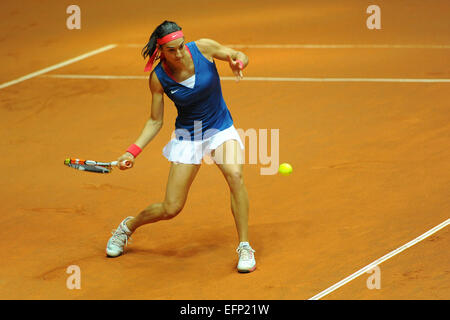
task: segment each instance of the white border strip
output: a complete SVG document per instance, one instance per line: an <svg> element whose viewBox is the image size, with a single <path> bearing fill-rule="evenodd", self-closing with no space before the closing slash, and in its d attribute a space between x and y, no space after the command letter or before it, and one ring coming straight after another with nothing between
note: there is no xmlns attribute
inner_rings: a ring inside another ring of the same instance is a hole
<svg viewBox="0 0 450 320"><path fill-rule="evenodd" d="M450 45L431 45L409 44L402 45L388 44L252 44L225 44L225 46L236 48L250 48L273 49L347 49L360 48L364 49L368 48L401 49L450 49ZM135 48L143 48L145 44L124 44L119 46Z"/></svg>
<svg viewBox="0 0 450 320"><path fill-rule="evenodd" d="M450 79L427 79L395 78L291 78L269 77L245 77L240 81L261 81L284 82L390 82L413 83L450 83ZM65 79L148 79L148 75L144 76L118 75L87 75L55 74L50 75L45 75L45 77ZM236 77L221 77L221 79L226 81L231 80L235 81Z"/></svg>
<svg viewBox="0 0 450 320"><path fill-rule="evenodd" d="M415 239L400 247L380 258L356 272L344 279L323 291L308 300L318 300L341 287L342 286L363 274L371 270L376 266L391 258L396 255L409 248L445 227L450 224L450 218L423 234Z"/></svg>
<svg viewBox="0 0 450 320"><path fill-rule="evenodd" d="M8 87L21 82L27 80L54 70L68 65L89 57L114 48L118 45L114 44L111 44L104 47L98 49L79 56L65 61L60 63L40 70L29 74L14 80L1 84L0 85L0 89Z"/></svg>

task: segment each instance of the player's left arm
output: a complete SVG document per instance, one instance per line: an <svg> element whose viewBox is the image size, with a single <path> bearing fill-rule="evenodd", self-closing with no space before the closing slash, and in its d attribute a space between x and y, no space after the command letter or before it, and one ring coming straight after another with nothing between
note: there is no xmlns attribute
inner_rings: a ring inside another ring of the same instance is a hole
<svg viewBox="0 0 450 320"><path fill-rule="evenodd" d="M247 55L240 51L235 50L229 47L223 45L211 39L199 39L196 43L200 51L208 58L214 58L219 60L228 61L233 72L240 80L243 76L241 71L249 64L249 59Z"/></svg>

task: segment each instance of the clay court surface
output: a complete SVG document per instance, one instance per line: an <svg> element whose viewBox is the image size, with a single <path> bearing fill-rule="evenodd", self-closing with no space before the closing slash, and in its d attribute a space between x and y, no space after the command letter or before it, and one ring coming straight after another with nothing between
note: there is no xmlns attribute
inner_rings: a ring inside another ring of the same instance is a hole
<svg viewBox="0 0 450 320"><path fill-rule="evenodd" d="M110 49L0 89L0 120L2 159L0 235L3 243L0 266L0 299L308 299L449 219L450 205L450 3L446 1L376 1L278 1L246 1L238 4L222 1L172 1L168 2L130 1L5 1L0 6L0 85L112 44ZM207 37L228 45L235 45L250 57L244 80L236 84L227 64L217 60L224 96L237 129L279 130L279 162L291 163L295 171L289 176L260 174L270 164L245 164L244 175L250 199L249 239L256 252L257 270L249 274L236 273L238 240L229 204L229 189L217 166L204 164L194 181L184 210L175 219L145 226L136 231L123 256L111 260L105 256L106 242L121 220L164 198L169 163L161 154L173 131L176 109L166 96L163 129L138 158L134 169L103 175L83 173L63 166L63 159L73 156L109 162L118 158L139 135L150 114L150 94L140 51L156 26L166 19L175 21L183 28L187 42ZM368 289L366 281L372 275L366 272L326 295L322 299L450 299L450 227L446 226L380 265L381 289ZM76 3L81 9L81 30L66 29L66 7ZM382 30L368 30L366 8L371 4L380 5ZM81 268L81 289L68 290L66 269L73 264ZM389 79L381 83L367 79ZM411 82L411 78L433 80ZM125 80L116 76L136 76Z"/></svg>

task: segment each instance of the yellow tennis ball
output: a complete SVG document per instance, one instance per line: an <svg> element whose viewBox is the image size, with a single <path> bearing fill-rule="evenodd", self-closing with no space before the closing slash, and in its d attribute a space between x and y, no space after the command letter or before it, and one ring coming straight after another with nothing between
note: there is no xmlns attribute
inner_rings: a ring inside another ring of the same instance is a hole
<svg viewBox="0 0 450 320"><path fill-rule="evenodd" d="M283 175L283 176L287 176L291 174L293 170L292 166L288 163L282 163L279 167L279 173Z"/></svg>

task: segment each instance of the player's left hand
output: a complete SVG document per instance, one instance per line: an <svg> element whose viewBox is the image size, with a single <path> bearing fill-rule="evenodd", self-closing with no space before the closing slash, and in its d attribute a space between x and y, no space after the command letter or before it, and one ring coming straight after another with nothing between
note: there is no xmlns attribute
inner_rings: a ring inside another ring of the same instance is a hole
<svg viewBox="0 0 450 320"><path fill-rule="evenodd" d="M233 72L236 77L236 81L242 80L243 76L241 65L238 61L232 59L230 55L228 55L228 60L231 68Z"/></svg>

